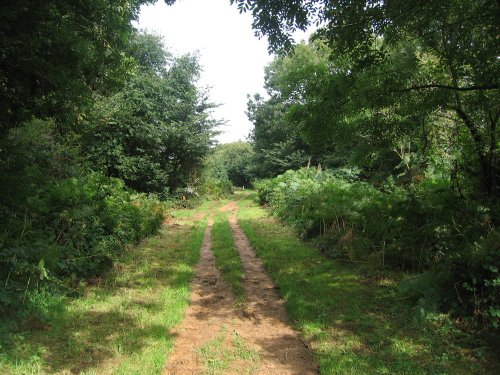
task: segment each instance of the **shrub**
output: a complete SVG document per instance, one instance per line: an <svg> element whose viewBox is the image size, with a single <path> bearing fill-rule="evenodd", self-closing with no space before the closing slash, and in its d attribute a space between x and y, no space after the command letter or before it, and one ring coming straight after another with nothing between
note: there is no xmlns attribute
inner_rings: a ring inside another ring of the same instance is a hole
<svg viewBox="0 0 500 375"><path fill-rule="evenodd" d="M18 222L13 221L0 249L0 274L6 277L1 279L3 288L0 294L0 308L4 314L18 307L25 299L26 291L51 285L63 286L69 290L80 279L99 275L106 271L123 252L126 245L155 232L163 221L163 208L157 199L141 194L133 194L125 188L123 181L98 174L91 174L81 178L67 178L44 187L28 200L22 225Z"/></svg>
<svg viewBox="0 0 500 375"><path fill-rule="evenodd" d="M496 210L473 201L460 199L454 194L449 181L431 177L416 184L403 188L389 184L380 190L365 182L358 181L350 175L313 169L302 169L297 171L288 171L273 179L260 181L256 185L260 204L268 204L273 214L293 226L303 239L310 239L323 251L333 257L346 257L352 260L364 260L378 265L422 274L411 281L415 288L405 287L414 302L427 311L440 307L498 327L500 316L500 236L494 227Z"/></svg>

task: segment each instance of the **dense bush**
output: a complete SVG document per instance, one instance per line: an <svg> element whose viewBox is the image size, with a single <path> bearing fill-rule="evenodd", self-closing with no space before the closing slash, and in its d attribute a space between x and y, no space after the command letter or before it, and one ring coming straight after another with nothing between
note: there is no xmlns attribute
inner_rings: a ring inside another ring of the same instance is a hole
<svg viewBox="0 0 500 375"><path fill-rule="evenodd" d="M29 301L29 295L33 290L47 288L72 292L80 280L98 276L110 268L114 260L122 254L126 245L155 232L163 221L163 208L155 197L137 193L127 188L122 180L107 177L100 173L89 172L82 160L78 147L72 144L73 135L60 135L54 121L34 119L10 131L0 143L0 181L0 258L0 314L16 314L23 303Z"/></svg>
<svg viewBox="0 0 500 375"><path fill-rule="evenodd" d="M474 317L479 321L499 324L500 294L499 260L500 250L499 232L494 227L497 211L456 197L447 181L430 178L420 183L404 189L388 183L380 190L367 183L341 177L331 172L312 169L303 169L298 171L288 171L274 179L262 181L256 184L261 204L268 204L275 215L295 227L303 238L311 239L325 252L332 256L374 262L379 265L415 272L427 272L438 286L434 288L440 293L429 293L429 288L415 288L417 300L435 300L434 306L450 309Z"/></svg>
<svg viewBox="0 0 500 375"><path fill-rule="evenodd" d="M3 287L0 293L0 311L5 314L14 312L24 300L25 292L37 288L50 286L69 291L82 279L87 279L101 274L112 266L114 260L122 254L127 244L138 240L157 231L163 220L163 208L157 199L140 194L134 194L125 188L121 180L106 177L99 174L91 174L82 178L67 178L46 186L26 202L25 213L22 224L12 220L4 230L0 252L0 271Z"/></svg>

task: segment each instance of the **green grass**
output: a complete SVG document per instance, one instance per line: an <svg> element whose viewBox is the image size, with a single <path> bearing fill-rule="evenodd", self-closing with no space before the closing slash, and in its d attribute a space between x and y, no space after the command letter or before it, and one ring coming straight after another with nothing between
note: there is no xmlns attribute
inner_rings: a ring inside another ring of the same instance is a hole
<svg viewBox="0 0 500 375"><path fill-rule="evenodd" d="M252 201L250 196L240 201L239 222L283 296L289 315L295 326L311 344L319 362L322 374L491 374L500 373L497 360L485 352L473 338L457 330L446 315L437 315L421 323L415 322L413 310L395 295L397 275L374 273L368 266L345 261L329 259L297 239L295 233L272 218Z"/></svg>
<svg viewBox="0 0 500 375"><path fill-rule="evenodd" d="M230 284L237 301L237 303L242 303L245 297L244 278L244 273L240 257L236 248L228 219L229 214L226 212L224 213L218 213L215 218L212 230L212 247L215 257L216 264L225 280Z"/></svg>
<svg viewBox="0 0 500 375"><path fill-rule="evenodd" d="M125 258L103 279L101 284L87 287L82 297L75 299L52 296L48 294L40 296L34 295L47 312L43 330L35 330L33 326L19 326L16 332L3 332L0 351L0 374L28 374L64 372L132 374L160 374L174 342L169 330L181 322L189 300L189 282L194 275L194 266L197 262L206 224L206 206L198 210L184 210L173 213L181 218L180 225L164 227L160 234L130 249Z"/></svg>
<svg viewBox="0 0 500 375"><path fill-rule="evenodd" d="M253 374L256 370L261 359L257 351L249 348L241 337L236 332L232 332L230 336L227 332L227 327L223 326L217 336L207 342L197 351L199 356L203 362L205 373L211 375L221 374L226 372L233 373L233 371L243 374Z"/></svg>

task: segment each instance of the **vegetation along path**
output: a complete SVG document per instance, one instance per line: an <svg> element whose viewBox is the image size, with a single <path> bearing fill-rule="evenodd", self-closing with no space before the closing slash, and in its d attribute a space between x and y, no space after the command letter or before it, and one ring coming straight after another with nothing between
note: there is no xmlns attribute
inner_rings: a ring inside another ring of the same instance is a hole
<svg viewBox="0 0 500 375"><path fill-rule="evenodd" d="M289 324L283 301L276 290L275 286L265 271L262 263L256 256L245 235L237 223L236 215L238 208L236 202L231 202L218 211L230 213L229 221L235 247L239 254L244 272L244 291L246 298L238 300L233 294L230 284L224 280L216 265L216 260L211 249L211 232L214 221L213 213L207 227L195 278L192 284L192 296L185 321L176 331L177 337L173 351L166 368L166 374L187 374L209 372L271 374L314 374L318 372L317 367L306 345Z"/></svg>
<svg viewBox="0 0 500 375"><path fill-rule="evenodd" d="M194 209L173 210L158 235L129 247L124 257L106 274L82 287L80 297L36 295L45 302L41 317L29 316L10 331L0 331L0 374L271 374L496 374L500 373L498 357L482 338L462 331L444 314L434 315L427 319L416 319L416 311L397 292L397 282L403 276L397 272L380 272L363 263L328 258L317 249L298 239L294 230L269 215L268 211L256 205L253 193L238 193L236 201L206 202Z"/></svg>

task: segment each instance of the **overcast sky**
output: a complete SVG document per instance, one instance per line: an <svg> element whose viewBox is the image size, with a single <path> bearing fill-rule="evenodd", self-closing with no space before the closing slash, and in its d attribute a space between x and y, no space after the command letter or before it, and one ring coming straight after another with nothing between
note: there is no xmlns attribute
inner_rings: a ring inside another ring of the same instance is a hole
<svg viewBox="0 0 500 375"><path fill-rule="evenodd" d="M247 94L264 93L264 68L273 58L267 54L267 40L256 38L251 27L252 17L248 14L239 14L236 6L231 6L228 0L179 0L172 6L166 6L163 0L158 0L156 4L142 7L138 27L153 31L163 36L167 48L175 54L183 54L198 50L203 71L200 81L201 86L210 86L211 100L222 105L214 111L214 118L224 118L229 123L223 129L223 134L219 136L219 141L223 143L245 139L252 126L245 115L247 98ZM301 34L298 38L304 38Z"/></svg>

